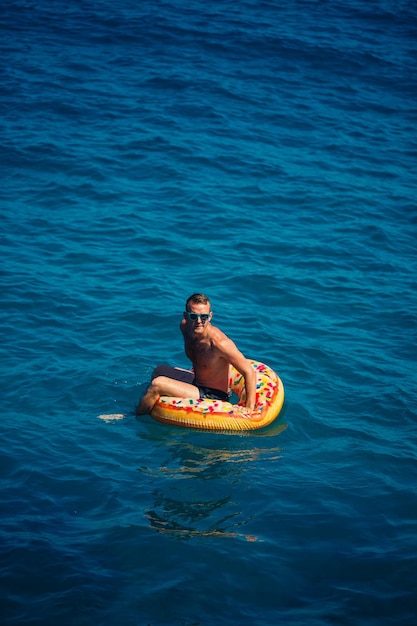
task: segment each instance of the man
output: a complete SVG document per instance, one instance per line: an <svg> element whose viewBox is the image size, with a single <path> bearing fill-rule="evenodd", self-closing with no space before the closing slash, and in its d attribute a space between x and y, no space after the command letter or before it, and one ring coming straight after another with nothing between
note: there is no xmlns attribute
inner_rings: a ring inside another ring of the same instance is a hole
<svg viewBox="0 0 417 626"><path fill-rule="evenodd" d="M194 372L166 366L160 366L155 369L152 376L152 381L135 410L138 415L150 413L160 396L171 396L197 399L202 398L210 398L222 400L228 400L229 365L233 365L244 377L246 394L246 412L248 413L255 408L256 388L256 374L250 363L238 349L234 342L230 339L219 329L210 323L213 315L208 297L203 294L194 294L188 298L180 328L184 338L185 352L192 363Z"/></svg>

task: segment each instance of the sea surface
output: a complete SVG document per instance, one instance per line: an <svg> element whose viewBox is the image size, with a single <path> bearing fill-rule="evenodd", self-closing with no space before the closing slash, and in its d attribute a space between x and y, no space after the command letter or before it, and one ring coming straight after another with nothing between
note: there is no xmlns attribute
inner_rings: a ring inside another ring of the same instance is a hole
<svg viewBox="0 0 417 626"><path fill-rule="evenodd" d="M414 0L188 0L1 0L0 15L1 421L0 621L2 625L67 626L416 626L417 616L417 6ZM232 338L245 355L271 365L283 380L286 397L282 412L269 428L249 433L214 433L162 425L148 416L136 418L133 411L157 363L188 367L179 330L185 299L196 290L211 297L215 323Z"/></svg>

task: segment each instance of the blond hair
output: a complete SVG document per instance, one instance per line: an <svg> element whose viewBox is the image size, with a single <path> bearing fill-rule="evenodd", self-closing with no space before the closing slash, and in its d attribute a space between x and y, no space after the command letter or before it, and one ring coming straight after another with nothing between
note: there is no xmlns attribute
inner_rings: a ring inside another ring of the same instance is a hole
<svg viewBox="0 0 417 626"><path fill-rule="evenodd" d="M209 304L211 308L211 306L209 298L204 294L200 293L196 293L192 295L187 299L185 307L185 311L189 311L189 305L190 303L199 304L205 304L203 305Z"/></svg>

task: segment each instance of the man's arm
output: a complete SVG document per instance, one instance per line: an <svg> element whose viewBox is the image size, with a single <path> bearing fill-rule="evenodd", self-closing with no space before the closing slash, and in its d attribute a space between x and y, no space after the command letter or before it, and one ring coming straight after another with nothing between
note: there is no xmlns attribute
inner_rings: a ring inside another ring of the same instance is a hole
<svg viewBox="0 0 417 626"><path fill-rule="evenodd" d="M221 341L217 346L223 357L241 373L245 381L246 401L245 405L247 409L252 410L255 408L256 398L256 372L246 357L242 354L233 341L228 338Z"/></svg>
<svg viewBox="0 0 417 626"><path fill-rule="evenodd" d="M254 369L246 358L242 355L245 362L241 365L235 362L232 362L232 365L243 375L245 380L246 400L245 407L252 411L255 407L256 399L256 373Z"/></svg>

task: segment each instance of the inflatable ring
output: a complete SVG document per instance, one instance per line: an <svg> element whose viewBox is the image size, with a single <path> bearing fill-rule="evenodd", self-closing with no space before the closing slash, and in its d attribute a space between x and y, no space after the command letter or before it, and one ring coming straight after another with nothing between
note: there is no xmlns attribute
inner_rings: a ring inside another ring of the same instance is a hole
<svg viewBox="0 0 417 626"><path fill-rule="evenodd" d="M269 425L278 415L283 405L284 399L284 390L282 382L278 375L268 366L253 360L249 360L256 372L257 378L256 405L254 410L248 415L241 410L245 402L245 391L244 378L234 367L230 366L229 385L229 391L236 394L239 402L235 405L230 402L210 399L197 399L161 396L151 411L151 416L158 421L178 426L209 430L228 430L243 431L259 429Z"/></svg>

